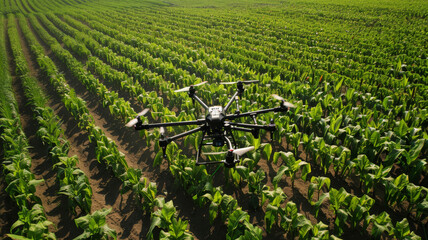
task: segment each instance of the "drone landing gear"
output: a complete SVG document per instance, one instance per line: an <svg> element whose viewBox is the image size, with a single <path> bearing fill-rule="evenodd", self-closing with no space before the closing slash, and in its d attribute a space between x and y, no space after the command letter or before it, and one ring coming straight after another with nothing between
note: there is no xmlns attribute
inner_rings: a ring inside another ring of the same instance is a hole
<svg viewBox="0 0 428 240"><path fill-rule="evenodd" d="M235 147L236 149L236 144L235 140L232 135L230 129L224 131L229 135L210 135L206 136L206 131L203 131L202 138L199 145L196 161L196 165L200 165L217 164L222 163L228 168L233 168L239 161L239 156L233 153ZM212 153L207 153L203 155L211 155L226 154L225 160L219 161L199 162L202 152L202 147L205 145L211 145L215 147L222 147L226 143L229 149L226 153L222 152ZM212 140L212 142L203 142L207 140ZM228 136L232 138L233 144L230 140Z"/></svg>

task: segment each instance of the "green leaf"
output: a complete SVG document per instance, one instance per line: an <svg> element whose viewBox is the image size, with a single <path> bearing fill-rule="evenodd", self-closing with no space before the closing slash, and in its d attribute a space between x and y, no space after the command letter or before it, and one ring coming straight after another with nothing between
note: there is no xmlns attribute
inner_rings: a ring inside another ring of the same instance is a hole
<svg viewBox="0 0 428 240"><path fill-rule="evenodd" d="M312 107L310 111L310 116L312 117L312 121L315 122L319 121L321 119L322 115L322 110L321 103L318 103L316 107Z"/></svg>
<svg viewBox="0 0 428 240"><path fill-rule="evenodd" d="M344 227L347 219L348 217L348 215L345 210L341 209L340 209L336 212L335 227L335 231L338 235L342 235L344 231Z"/></svg>
<svg viewBox="0 0 428 240"><path fill-rule="evenodd" d="M327 193L323 193L320 197L318 201L313 205L315 209L315 216L317 217L319 210L320 207L324 201L330 197L330 195L327 191Z"/></svg>
<svg viewBox="0 0 428 240"><path fill-rule="evenodd" d="M394 129L395 133L400 137L404 137L406 135L408 128L408 127L405 121L402 119L399 123Z"/></svg>
<svg viewBox="0 0 428 240"><path fill-rule="evenodd" d="M396 221L396 227L392 230L394 231L394 235L399 239L403 239L405 236L410 235L410 229L408 221L405 217L401 222Z"/></svg>
<svg viewBox="0 0 428 240"><path fill-rule="evenodd" d="M415 142L414 142L411 148L405 155L407 159L407 164L409 165L418 158L419 155L424 145L425 140L423 139L419 139Z"/></svg>
<svg viewBox="0 0 428 240"><path fill-rule="evenodd" d="M403 149L395 149L395 148L391 150L386 157L384 163L385 166L390 166L395 163L396 163L396 161L405 150Z"/></svg>
<svg viewBox="0 0 428 240"><path fill-rule="evenodd" d="M270 161L272 151L272 147L271 144L266 144L264 147L263 152L264 156L268 162L269 161Z"/></svg>
<svg viewBox="0 0 428 240"><path fill-rule="evenodd" d="M209 207L209 215L210 223L212 224L215 219L217 218L218 210L218 203L216 203L213 201L212 201Z"/></svg>
<svg viewBox="0 0 428 240"><path fill-rule="evenodd" d="M341 89L343 82L345 78L343 78L338 82L337 83L335 86L335 92L337 92Z"/></svg>
<svg viewBox="0 0 428 240"><path fill-rule="evenodd" d="M152 216L151 224L149 230L147 234L148 239L152 239L153 237L153 233L152 233L155 228L156 227L160 227L162 221L160 217L158 217L154 216L153 218Z"/></svg>
<svg viewBox="0 0 428 240"><path fill-rule="evenodd" d="M155 167L161 165L163 157L163 151L159 151L156 155L153 162L153 167Z"/></svg>
<svg viewBox="0 0 428 240"><path fill-rule="evenodd" d="M277 186L279 181L280 181L284 174L285 174L289 171L289 167L287 166L281 166L277 172L277 175L273 178L272 182L274 186L274 188L275 188L279 187Z"/></svg>
<svg viewBox="0 0 428 240"><path fill-rule="evenodd" d="M7 234L7 236L15 240L33 240L29 238L27 238L23 236L12 234Z"/></svg>

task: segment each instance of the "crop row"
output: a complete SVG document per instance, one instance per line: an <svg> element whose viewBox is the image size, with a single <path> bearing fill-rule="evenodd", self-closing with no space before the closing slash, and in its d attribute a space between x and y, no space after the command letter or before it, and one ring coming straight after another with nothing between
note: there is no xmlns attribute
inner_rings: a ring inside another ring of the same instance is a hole
<svg viewBox="0 0 428 240"><path fill-rule="evenodd" d="M416 144L415 149L419 148L420 145L421 147L421 141L419 141L417 145ZM416 153L416 157L418 154L419 153ZM386 106L388 105L383 104ZM341 121L340 119L339 123ZM402 123L399 124L402 125ZM417 171L416 174L417 176ZM416 125L418 125L417 123ZM336 125L337 127L337 124ZM419 188L420 190L420 187Z"/></svg>
<svg viewBox="0 0 428 240"><path fill-rule="evenodd" d="M21 47L14 16L10 14L8 23L10 27L9 35L16 65L17 73L22 82L24 89L24 93L32 107L34 116L39 126L37 133L38 137L42 140L43 144L47 146L52 160L57 171L58 179L60 183L60 188L59 193L65 195L69 198L71 210L75 213L75 207L79 206L83 212L90 213L92 192L87 176L81 170L76 167L78 161L77 157L67 157L70 144L64 137L64 131L62 130L60 121L51 108L47 107L47 100L42 90L38 87L36 79L30 76L29 69Z"/></svg>
<svg viewBox="0 0 428 240"><path fill-rule="evenodd" d="M230 196L226 195L221 195L220 194L221 198L217 198L219 202L218 204L223 201L224 203L220 205L224 208L220 208L222 212L223 220L229 219L228 224L232 224L236 225L232 227L228 233L231 236L237 236L241 235L237 233L239 233L243 234L246 230L249 234L251 234L256 237L259 238L261 237L261 231L249 224L249 217L245 217L246 220L242 223L239 222L243 220L240 218L229 218L229 215L233 213L238 214L238 213L242 215L243 214L247 214L243 212L238 207L235 199L235 203L233 204L230 203L231 199L234 199ZM187 162L191 162L187 159L186 158ZM173 166L173 163L169 163ZM234 228L239 228L240 229L236 229ZM169 153L168 156L170 156ZM178 166L177 169L179 169Z"/></svg>
<svg viewBox="0 0 428 240"><path fill-rule="evenodd" d="M308 232L304 232L302 236L306 236L304 235ZM308 227L308 229L309 229L309 228Z"/></svg>
<svg viewBox="0 0 428 240"><path fill-rule="evenodd" d="M157 190L156 184L148 182L147 179L142 176L141 171L128 167L123 154L118 151L116 145L112 140L107 138L101 129L95 126L93 119L85 105L84 101L77 97L74 92L66 83L64 77L60 75L56 69L55 64L47 57L43 54L43 49L34 37L30 32L29 28L25 26L26 22L22 22L21 26L26 34L27 39L30 43L33 53L38 56L38 63L43 70L45 75L49 77L52 85L54 85L55 89L61 96L67 108L79 122L79 127L88 132L90 136L90 141L96 143L96 154L98 162L104 161L107 167L112 170L116 177L123 181L123 193L132 189L134 194L138 197L144 210L150 212L156 206L159 210L164 209L164 204L162 198L156 197ZM90 215L75 221L79 226L85 228L85 232L80 237L84 238L97 233L101 229L105 229L104 222L97 223L96 228L92 225L87 224L91 218L96 218L97 215L105 216L109 211L98 211ZM165 234L169 231L174 231L176 226L180 226L180 231L185 231L187 223L179 221L168 212L169 219L165 219L170 222L163 223L162 228L167 231ZM30 17L32 25L41 35L47 38L47 34L36 21L35 17ZM57 47L57 42L51 41L51 48ZM111 231L106 231L105 235L116 235Z"/></svg>
<svg viewBox="0 0 428 240"><path fill-rule="evenodd" d="M351 96L350 99L352 99L350 100L355 99L352 95L354 94L354 92L350 92ZM384 103L385 108L387 108L390 104L389 102L388 105L385 105ZM116 36L119 34L114 34L111 32L109 32ZM341 123L342 122L339 122L339 126ZM414 173L417 174L418 174L418 172ZM352 101L354 102L356 100ZM316 107L319 108L319 106ZM399 123L402 124L404 123ZM98 28L100 28L99 26ZM335 87L337 87L336 85ZM423 119L422 121L424 121ZM418 125L417 123L416 125ZM364 105L364 102L363 103Z"/></svg>
<svg viewBox="0 0 428 240"><path fill-rule="evenodd" d="M315 53L323 52L326 56L331 55L342 60L340 56L335 56L336 53L342 54L346 51L346 56L356 62L360 62L363 58L365 63L380 65L387 70L390 66L388 62L393 59L385 54L394 48L386 49L379 49L378 45L384 44L386 41L382 39L377 45L369 42L350 41L344 38L348 35L337 31L342 25L337 23L329 24L329 29L323 29L320 23L307 27L307 19L293 19L292 25L300 26L296 28L282 28L276 23L270 21L271 19L264 21L265 27L260 35L260 29L257 23L259 17L265 13L256 14L257 17L251 17L245 21L240 21L241 16L237 15L233 16L226 14L226 18L220 19L204 16L204 17L188 14L184 17L180 14L174 12L162 11L157 11L156 14L170 14L181 23L188 24L199 25L205 28L212 28L213 21L215 21L214 32L229 37L234 37L234 41L238 46L243 44L249 49L258 49L256 48L248 48L247 43L255 43L255 45L263 45L264 41L281 44L272 57L264 56L264 60L269 60L281 58L279 54L291 52L297 53L296 48L303 48L299 45L305 46L307 41L316 42L316 48L311 49L306 47L306 49ZM420 53L417 48L420 47L421 39L414 39L419 36L413 34L413 42L419 43L405 48L401 51L406 51L407 56L403 54L401 57L410 65L415 64L419 65L421 61L414 57ZM408 31L413 33L417 32L418 24L414 24ZM266 54L272 54L272 51L259 51L259 56ZM278 18L279 11L274 13L274 18ZM396 27L391 24L388 24L390 29ZM423 66L411 66L411 68L417 68ZM294 57L302 58L302 55L297 56L295 54ZM293 43L293 48L288 47ZM334 38L330 36L336 34ZM229 32L235 35L227 34ZM147 13L145 16L151 15ZM310 32L314 30L317 32ZM323 21L323 19L318 20Z"/></svg>
<svg viewBox="0 0 428 240"><path fill-rule="evenodd" d="M156 161L156 160L155 159L155 161Z"/></svg>
<svg viewBox="0 0 428 240"><path fill-rule="evenodd" d="M307 152L315 152L310 154L313 159L317 159L317 165L324 171L328 171L330 166L334 166L336 176L346 176L355 169L356 164L366 162L362 156L367 155L372 162L383 165L366 164L371 170L363 172L354 170L355 175L364 176L362 182L367 190L374 187L380 183L386 182L389 173L388 169L391 163L397 162L409 172L412 183L420 176L421 172L410 170L415 169L422 169L426 164L417 156L425 151L422 132L416 129L426 122L423 113L411 110L412 104L401 104L411 100L418 104L420 98L410 98L416 91L406 91L403 98L398 93L383 101L378 100L372 96L352 89L345 89L346 95L339 96L343 89L340 85L349 85L349 79L342 80L335 75L325 75L321 73L307 74L303 67L297 73L290 71L287 76L276 79L275 75L268 77L260 77L263 83L270 83L272 87L279 88L279 92L291 99L301 99L303 104L298 103L299 109L279 119L285 123L279 124L281 132L275 137L278 141L285 137L297 155L299 146L303 144ZM144 44L149 35L138 35L144 37L135 41L135 45L132 44L132 39L125 35L137 33L132 31L122 35L98 24L88 24L93 28L98 29L127 45L144 48L146 52L153 56L162 58L162 62L167 63L170 56L174 64L168 66L176 69L158 71L159 82L166 86L162 78L166 72L176 72L179 67L199 76L207 75L207 68L204 64L217 70L228 66L230 75L239 79L240 73L233 69L242 70L247 60L261 58L260 63L268 61L265 54L256 54L256 50L243 53L233 52L235 48L226 46L212 49L209 56L200 54L204 51L195 50L195 62L173 58L183 53L189 53L190 48L179 47L173 48L176 44L156 41L157 46ZM256 42L250 40L255 38L257 32L252 33L252 28L248 28L249 34L244 34L234 41L247 47L254 47L258 44L278 43L271 38ZM269 93L261 94L254 88L250 88L249 93L244 97L252 101L257 100L262 106L269 106ZM128 48L123 48L119 42L99 35L90 35L109 43L99 42L104 45L117 47L111 49L125 55ZM184 38L199 36L196 40L208 38L204 29L208 25L183 35ZM225 65L217 65L221 55L215 55L218 50L224 48L229 51L229 60L223 61ZM359 100L364 105L372 106L374 110L352 109ZM200 25L202 18L195 15L190 18L197 20L192 22L183 21L192 27ZM220 21L221 25L237 22L241 25L232 25L233 28L246 27L243 22L228 20ZM208 86L201 89L201 94L208 97L215 86ZM221 36L220 41L226 41L235 32L217 33ZM187 105L187 101L179 94L177 98L168 91L168 98L174 98ZM68 41L65 37L61 37L61 41L68 47L77 46L74 42ZM409 179L406 175L395 176L393 183L398 185L398 181ZM248 101L243 101L244 109L254 108L257 106ZM91 60L106 68L110 74L113 70L102 64L99 59L91 58ZM400 195L397 199L409 198L408 191L399 191ZM297 80L296 83L284 84L283 79ZM397 104L402 106L388 112L389 107ZM158 62L147 62L147 66L154 68ZM262 121L267 121L277 115L267 115ZM170 22L179 22L180 16L175 16ZM180 109L193 109L194 105L190 104ZM220 88L221 98L225 98L225 90ZM364 85L363 92L367 89L372 92L377 89L368 89L369 85ZM385 153L388 157L385 164L381 157ZM257 172L252 172L253 179L262 178L257 176ZM384 95L390 95L391 91L381 90ZM416 206L421 203L413 201L409 206ZM423 199L426 193L419 187L423 193L419 199ZM395 118L402 118L402 121L390 121ZM382 177L374 178L369 175L376 176L378 172ZM68 16L64 16L65 21L69 23ZM318 84L318 79L322 80L323 85ZM325 90L325 94L319 94L320 90ZM266 32L270 37L274 32ZM128 27L137 25L127 23ZM344 144L346 148L336 147ZM194 46L189 41L187 46ZM113 59L108 63L113 66ZM358 83L353 87L358 90ZM341 108L346 110L342 111L335 110ZM299 47L306 51L307 47ZM114 75L121 74L117 70ZM144 53L143 57L150 57ZM271 51L266 48L264 52ZM149 24L144 28L149 29ZM216 59L213 61L205 58ZM153 17L159 13L153 13ZM296 55L286 55L292 57ZM188 85L185 83L180 86ZM160 53L164 55L155 55ZM47 17L52 20L51 16ZM72 37L77 38L69 33Z"/></svg>
<svg viewBox="0 0 428 240"><path fill-rule="evenodd" d="M37 180L31 170L31 160L28 149L29 145L26 137L21 125L20 116L17 103L12 88L12 79L9 74L8 64L6 56L6 50L3 24L0 25L0 48L1 86L2 84L1 93L1 127L2 131L1 135L3 151L3 155L2 168L7 186L6 191L9 195L16 203L19 209L18 216L18 220L12 225L10 237L14 237L25 236L31 238L55 239L55 235L49 231L48 227L53 224L45 216L43 207L40 203L40 199L35 194L36 186L41 183L43 179ZM8 32L12 32L13 24L8 26ZM1 23L3 23L3 16L0 16ZM21 71L21 68L17 68L17 72ZM13 40L13 36L9 39Z"/></svg>
<svg viewBox="0 0 428 240"><path fill-rule="evenodd" d="M205 37L211 33L204 31L204 28L196 24L192 27L196 29L189 32L177 30L173 31L169 28L174 28L176 22L174 19L173 24L157 27L155 26L162 23L158 21L154 22L149 19L149 24L145 24L140 21L136 23L140 26L134 29L142 29L140 28L149 29L154 29L154 36L161 37L158 32L166 32L162 36L170 37L175 36L183 41L187 41L194 49L201 48L203 43L206 47L203 49L211 54L217 53L224 57L238 61L242 61L245 65L256 66L252 64L257 63L259 66L263 66L266 61L260 61L257 57L251 58L246 57L252 54L241 54L246 51L250 51L250 49L254 49L258 46L254 46L246 50L238 47L234 47L233 43L239 40L234 39L230 44L222 44L231 40L227 38L221 39L218 34L209 38ZM322 75L327 78L331 75L337 77L337 73L332 74L331 71L320 71L317 66L309 67L312 65L304 66L299 66L299 64L294 66L289 70L293 71L308 72L314 72L314 74L309 74L309 76L314 75L314 78L318 78ZM347 77L345 82L348 86L352 86L356 89L358 85L365 87L363 89L369 90L371 92L378 90L365 82L356 83ZM124 18L125 19L135 19L128 12ZM401 70L401 66L397 60L397 65L400 65L398 69L395 68L395 64L392 66L397 72ZM394 80L394 84L395 88L399 87L401 83ZM380 87L382 91L393 92L382 86ZM368 73L370 78L374 79L372 73ZM420 75L424 71L423 68L419 71ZM273 67L279 71L283 68ZM273 42L267 46L275 46ZM282 75L282 79L290 74ZM417 93L424 95L424 91ZM354 63L349 63L343 65L346 66ZM258 67L251 67L254 69L258 69ZM216 38L220 38L218 41L215 41ZM279 72L270 77L276 76ZM403 58L400 62L405 62ZM347 71L352 71L346 67ZM286 34L283 36L287 36L290 34ZM132 24L130 27L133 28Z"/></svg>

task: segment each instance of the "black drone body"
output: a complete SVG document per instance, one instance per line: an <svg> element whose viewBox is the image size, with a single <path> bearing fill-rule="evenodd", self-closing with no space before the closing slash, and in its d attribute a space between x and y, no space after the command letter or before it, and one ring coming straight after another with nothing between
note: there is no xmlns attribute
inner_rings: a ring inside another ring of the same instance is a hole
<svg viewBox="0 0 428 240"><path fill-rule="evenodd" d="M226 167L234 167L237 162L239 162L239 157L249 151L253 150L254 147L237 148L236 142L232 131L240 131L252 133L258 139L260 129L270 131L271 137L276 128L275 124L272 119L269 125L258 125L256 119L257 115L269 112L286 112L290 108L295 106L276 95L272 95L281 102L280 106L275 108L265 109L243 113L239 111L239 99L244 91L244 84L256 83L258 80L251 80L249 81L240 81L236 82L237 90L225 107L219 106L208 107L200 98L196 96L196 92L195 87L205 84L206 82L199 83L182 89L176 90L176 92L188 92L189 97L198 102L206 111L206 118L192 121L188 121L164 123L143 124L140 117L148 112L147 108L134 119L129 122L126 126L135 128L135 130L140 130L154 128L160 128L161 136L159 140L159 144L162 148L165 156L166 147L171 142L175 140L200 131L202 132L202 137L199 146L196 158L196 165L224 163ZM225 145L230 149L226 152L214 153L204 153L204 155L225 154L225 160L219 161L210 161L200 162L203 145L210 145L216 147L222 147ZM170 137L165 136L165 132L164 127L180 126L181 125L195 125L199 127ZM244 117L251 117L254 123L253 124L239 123L231 122L235 119ZM236 110L234 114L226 114L233 102L236 102ZM234 83L222 83L225 84L236 84Z"/></svg>

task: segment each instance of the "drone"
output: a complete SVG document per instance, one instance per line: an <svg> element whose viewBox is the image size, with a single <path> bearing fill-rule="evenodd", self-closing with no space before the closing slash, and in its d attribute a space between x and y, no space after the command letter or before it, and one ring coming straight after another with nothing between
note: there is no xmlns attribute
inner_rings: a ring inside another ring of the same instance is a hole
<svg viewBox="0 0 428 240"><path fill-rule="evenodd" d="M238 148L235 139L233 135L233 131L250 132L255 138L259 138L259 134L260 130L265 130L270 132L272 139L273 133L277 128L272 118L270 124L264 125L257 124L257 115L272 112L286 112L291 108L296 108L293 104L287 102L281 97L275 94L271 95L282 103L278 107L241 113L239 107L239 100L242 96L246 84L258 83L258 80L245 80L234 82L224 82L219 84L236 84L237 89L225 107L219 106L207 106L196 94L196 87L203 85L206 81L177 90L174 92L187 92L193 103L198 102L206 111L205 119L201 119L190 121L144 124L140 117L145 115L149 111L148 107L141 112L133 119L126 124L127 127L132 127L136 130L147 130L153 128L160 128L160 133L159 146L163 149L164 159L166 150L168 144L175 140L202 131L202 135L196 156L196 165L218 164L222 163L228 168L232 168L240 161L239 157L254 149L254 146ZM170 137L165 136L165 127L182 126L185 125L194 125L199 127ZM222 147L226 145L229 150L225 152L212 152L202 153L202 146L210 145L214 147ZM212 155L225 154L225 159L220 161L200 161L202 155ZM244 117L249 117L253 119L253 124L233 122L233 120ZM236 111L232 114L226 114L234 102L236 103Z"/></svg>

